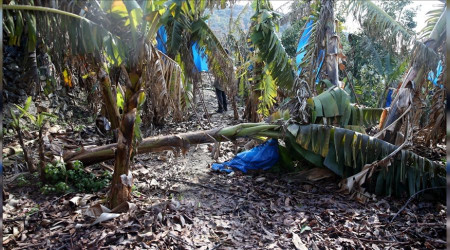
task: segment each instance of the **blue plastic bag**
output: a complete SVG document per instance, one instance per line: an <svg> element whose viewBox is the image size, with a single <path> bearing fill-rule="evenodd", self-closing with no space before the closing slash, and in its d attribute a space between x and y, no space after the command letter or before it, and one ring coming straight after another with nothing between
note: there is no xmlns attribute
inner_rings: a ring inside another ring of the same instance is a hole
<svg viewBox="0 0 450 250"><path fill-rule="evenodd" d="M213 163L211 168L214 170L230 173L235 170L239 170L246 174L248 170L267 170L271 168L279 159L278 142L276 139L270 139L264 143L248 151L242 152L236 155L236 157L229 161L220 164L218 163Z"/></svg>

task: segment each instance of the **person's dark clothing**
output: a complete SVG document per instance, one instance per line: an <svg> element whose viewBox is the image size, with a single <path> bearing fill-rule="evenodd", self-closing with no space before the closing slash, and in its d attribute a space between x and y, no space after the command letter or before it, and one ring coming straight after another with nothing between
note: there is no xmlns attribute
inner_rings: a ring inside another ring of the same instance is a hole
<svg viewBox="0 0 450 250"><path fill-rule="evenodd" d="M213 83L213 85L215 88L216 95L218 100L218 113L222 113L223 111L227 111L227 105L226 96L224 91L225 89L224 87L219 80L220 79L215 79Z"/></svg>
<svg viewBox="0 0 450 250"><path fill-rule="evenodd" d="M215 88L216 95L218 100L218 113L222 113L223 111L227 111L227 104L225 92L217 88Z"/></svg>

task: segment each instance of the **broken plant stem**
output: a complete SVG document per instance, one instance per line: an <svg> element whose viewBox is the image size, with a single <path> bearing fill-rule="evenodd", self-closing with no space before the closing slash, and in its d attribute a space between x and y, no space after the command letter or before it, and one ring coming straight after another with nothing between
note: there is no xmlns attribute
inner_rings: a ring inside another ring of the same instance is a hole
<svg viewBox="0 0 450 250"><path fill-rule="evenodd" d="M395 126L396 123L404 116L409 112L412 106L411 104L405 111L404 113L403 111L403 114L399 116L396 120L389 125L373 136L373 137L377 138L385 131L393 126Z"/></svg>
<svg viewBox="0 0 450 250"><path fill-rule="evenodd" d="M408 141L406 139L402 144L387 156L381 160L375 162L371 164L368 168L375 168L380 165L384 165L400 151L407 145Z"/></svg>

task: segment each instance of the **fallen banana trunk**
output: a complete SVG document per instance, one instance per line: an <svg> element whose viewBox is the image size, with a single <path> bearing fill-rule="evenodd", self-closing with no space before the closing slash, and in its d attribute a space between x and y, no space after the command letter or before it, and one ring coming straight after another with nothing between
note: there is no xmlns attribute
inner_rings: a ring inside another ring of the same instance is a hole
<svg viewBox="0 0 450 250"><path fill-rule="evenodd" d="M183 150L187 150L191 144L213 143L217 141L228 141L233 140L239 137L264 136L274 138L281 138L280 130L280 126L276 125L261 123L246 123L224 128L220 128L203 131L184 133L173 135L151 137L143 139L138 146L136 154L140 154L152 152L157 152L167 150L172 150L176 148L180 148ZM118 144L115 143L96 147L83 148L73 151L65 151L63 158L65 162L80 161L86 166L112 159L114 159L114 152Z"/></svg>
<svg viewBox="0 0 450 250"><path fill-rule="evenodd" d="M234 140L239 137L266 137L284 139L291 155L309 162L313 165L319 167L326 167L342 178L347 178L344 185L353 189L365 184L371 192L381 195L410 196L425 188L443 186L446 182L446 172L444 167L405 149L401 149L387 163L381 164L375 169L369 171L363 167L385 158L399 148L398 147L376 138L347 129L317 124L303 125L292 124L283 128L282 126L262 123L246 123L234 126L210 130L146 138L140 144L137 150L137 154L181 148L183 150L187 150L191 144L212 143L219 141L225 141ZM115 143L103 146L91 148L84 148L78 151L72 151L64 153L64 158L66 162L78 160L87 165L97 163L114 158Z"/></svg>

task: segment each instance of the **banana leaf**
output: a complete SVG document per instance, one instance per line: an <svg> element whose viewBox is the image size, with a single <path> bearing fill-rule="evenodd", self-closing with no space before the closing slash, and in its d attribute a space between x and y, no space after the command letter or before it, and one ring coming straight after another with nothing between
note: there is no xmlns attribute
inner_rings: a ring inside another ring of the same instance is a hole
<svg viewBox="0 0 450 250"><path fill-rule="evenodd" d="M329 125L334 118L338 118L340 126L344 127L347 126L362 126L368 128L377 125L384 109L380 108L372 108L360 107L350 103L350 96L345 90L336 87L332 87L319 95L311 98L307 102L311 111L312 117L312 123L316 123L316 120L320 121L323 119L316 119L326 117ZM358 131L365 130L363 129L358 129Z"/></svg>
<svg viewBox="0 0 450 250"><path fill-rule="evenodd" d="M286 132L286 144L291 146L306 160L315 166L324 166L329 169L342 178L348 178L360 173L367 166L375 162L383 159L397 149L397 146L391 144L379 139L348 129L316 124L308 125L288 125ZM443 186L446 182L446 173L445 168L437 163L416 154L408 150L403 149L395 155L389 166L380 166L376 172L372 176L368 173L363 182L367 184L374 184L368 188L377 194L390 196L391 195L401 197L414 195L419 190L432 187ZM439 195L443 195L441 191L436 191ZM296 145L292 145L295 140Z"/></svg>

